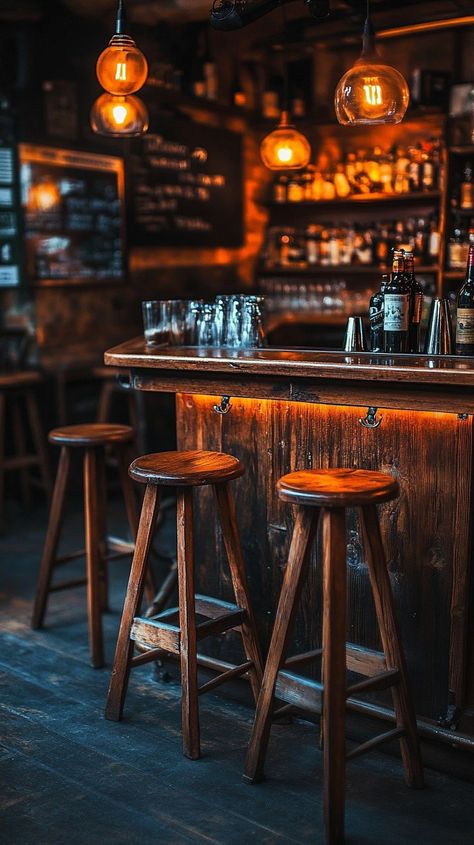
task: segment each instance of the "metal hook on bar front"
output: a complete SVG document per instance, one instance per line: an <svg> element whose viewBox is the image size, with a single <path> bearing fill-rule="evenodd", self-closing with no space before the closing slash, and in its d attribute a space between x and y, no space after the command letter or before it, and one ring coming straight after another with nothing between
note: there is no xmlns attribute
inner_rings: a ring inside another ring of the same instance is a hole
<svg viewBox="0 0 474 845"><path fill-rule="evenodd" d="M367 411L366 418L359 418L359 423L364 427L370 429L374 429L379 427L383 418L383 414L377 417L377 413L378 407L370 406Z"/></svg>
<svg viewBox="0 0 474 845"><path fill-rule="evenodd" d="M230 396L224 395L221 400L220 404L214 404L213 408L215 412L221 415L225 415L229 413L233 405L230 402Z"/></svg>

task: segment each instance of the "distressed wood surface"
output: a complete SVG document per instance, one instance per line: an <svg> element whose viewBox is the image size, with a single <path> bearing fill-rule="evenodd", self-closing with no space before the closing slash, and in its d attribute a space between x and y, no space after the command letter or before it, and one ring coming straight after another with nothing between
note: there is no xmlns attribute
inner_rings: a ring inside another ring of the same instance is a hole
<svg viewBox="0 0 474 845"><path fill-rule="evenodd" d="M108 350L104 357L105 363L117 367L146 368L185 371L205 371L211 373L238 372L243 375L287 375L349 380L374 380L390 382L467 386L474 387L474 358L450 356L402 355L390 355L383 353L352 353L328 351L277 349L241 349L182 347L155 348L146 346L143 337L139 337Z"/></svg>
<svg viewBox="0 0 474 845"><path fill-rule="evenodd" d="M178 437L180 449L206 448L231 453L246 465L246 475L232 483L247 567L250 593L263 644L267 648L285 567L294 518L294 508L278 499L275 485L280 475L303 468L357 467L391 473L400 485L401 497L380 507L382 534L387 553L389 573L418 714L435 719L446 713L450 689L455 689L457 700L462 702L466 671L466 627L468 608L469 551L472 419L461 420L453 414L385 410L381 427L370 431L360 426L358 420L366 414L362 407L331 407L315 404L243 399L233 399L232 411L225 417L214 413L215 396L177 395ZM349 509L347 522L348 608L348 641L376 650L380 647L358 514ZM214 519L212 499L202 490L196 502L196 560L198 589L228 599L232 597L222 540ZM321 555L318 540L312 555L312 564L297 618L293 652L321 646ZM214 652L215 656L234 659L235 637L230 633ZM387 701L384 692L373 695L380 702Z"/></svg>

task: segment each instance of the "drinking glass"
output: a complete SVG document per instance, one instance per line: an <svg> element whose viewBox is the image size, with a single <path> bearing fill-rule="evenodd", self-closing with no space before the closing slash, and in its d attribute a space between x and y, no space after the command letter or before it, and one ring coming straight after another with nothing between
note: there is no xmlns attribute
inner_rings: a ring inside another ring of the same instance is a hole
<svg viewBox="0 0 474 845"><path fill-rule="evenodd" d="M183 345L185 341L186 318L187 304L187 300L169 300L170 316L170 345L177 346Z"/></svg>
<svg viewBox="0 0 474 845"><path fill-rule="evenodd" d="M145 340L147 346L161 346L169 344L170 340L170 303L167 299L162 301L146 301L142 302L142 310Z"/></svg>
<svg viewBox="0 0 474 845"><path fill-rule="evenodd" d="M204 301L202 300L189 300L186 303L185 314L184 344L190 346L198 346L198 339L200 323L202 316Z"/></svg>

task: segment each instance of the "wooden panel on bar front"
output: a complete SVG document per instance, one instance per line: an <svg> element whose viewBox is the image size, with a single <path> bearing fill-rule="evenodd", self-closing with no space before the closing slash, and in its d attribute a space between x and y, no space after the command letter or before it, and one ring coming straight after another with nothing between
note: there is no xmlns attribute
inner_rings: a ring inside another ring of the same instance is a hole
<svg viewBox="0 0 474 845"><path fill-rule="evenodd" d="M400 482L401 498L381 507L381 521L394 595L415 695L417 713L435 719L447 713L449 689L455 689L459 702L464 684L471 497L472 418L461 420L455 414L384 410L381 427L371 430L361 427L358 417L365 416L367 408L233 398L231 412L224 417L213 412L216 397L179 394L177 400L179 449L206 448L230 452L243 461L248 469L244 477L233 483L245 554L248 562L250 590L264 644L268 644L293 525L294 508L279 501L274 490L278 477L292 470L310 467L352 466L394 473ZM380 649L357 513L350 511L348 521L349 641L374 649ZM211 515L212 497L203 489L196 498L197 564L200 590L231 598L231 588L221 536ZM320 646L321 577L317 542L298 620L292 653ZM227 660L235 657L234 634L229 634L213 654ZM372 699L386 702L386 693L376 693Z"/></svg>

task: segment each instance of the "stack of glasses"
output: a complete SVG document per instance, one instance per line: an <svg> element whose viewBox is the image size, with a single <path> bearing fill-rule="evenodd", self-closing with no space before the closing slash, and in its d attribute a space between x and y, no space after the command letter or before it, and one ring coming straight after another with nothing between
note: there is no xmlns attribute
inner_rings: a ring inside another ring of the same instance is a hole
<svg viewBox="0 0 474 845"><path fill-rule="evenodd" d="M265 338L262 321L262 308L263 296L235 295L218 295L213 303L207 303L202 300L173 300L147 301L142 303L145 340L148 346L157 346L161 345L211 347L254 348L263 346Z"/></svg>

